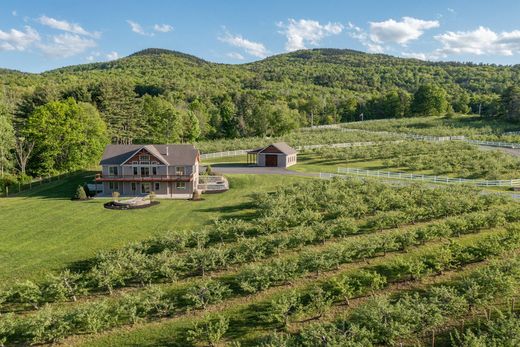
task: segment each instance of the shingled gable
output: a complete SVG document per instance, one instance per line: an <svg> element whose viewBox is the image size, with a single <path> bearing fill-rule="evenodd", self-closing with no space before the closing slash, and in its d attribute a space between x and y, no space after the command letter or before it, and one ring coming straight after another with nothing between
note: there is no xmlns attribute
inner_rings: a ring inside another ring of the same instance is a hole
<svg viewBox="0 0 520 347"><path fill-rule="evenodd" d="M145 150L160 161L167 165L195 165L195 163L199 161L199 152L193 145L187 144L169 144L167 145L109 145L106 147L101 160L100 165L122 165L130 159L141 150Z"/></svg>
<svg viewBox="0 0 520 347"><path fill-rule="evenodd" d="M139 153L143 151L147 152L152 156L165 165L169 165L167 161L162 156L153 145L146 145L144 146L143 146L133 153L123 162L119 165L123 165L125 164L133 158Z"/></svg>
<svg viewBox="0 0 520 347"><path fill-rule="evenodd" d="M288 155L296 154L298 152L297 151L284 142L277 142L279 143L274 143L264 148L257 152L257 153L261 153L268 150L270 147L274 147L275 148L281 153Z"/></svg>

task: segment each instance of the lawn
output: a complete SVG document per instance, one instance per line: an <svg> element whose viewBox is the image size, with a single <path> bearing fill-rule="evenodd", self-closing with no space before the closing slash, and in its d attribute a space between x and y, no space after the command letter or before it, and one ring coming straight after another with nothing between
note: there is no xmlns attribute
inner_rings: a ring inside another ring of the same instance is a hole
<svg viewBox="0 0 520 347"><path fill-rule="evenodd" d="M277 185L303 179L294 177L262 175L233 175L229 177L231 190L222 194L204 195L204 201L196 202L180 200L161 200L160 205L144 210L123 211L105 210L102 205L107 199L96 199L84 202L77 202L69 200L77 186L87 180L94 173L82 172L67 179L46 184L14 197L0 199L0 270L0 282L7 285L17 278L41 278L48 271L62 268L74 262L86 259L94 255L97 251L120 247L134 241L141 240L157 233L192 228L199 228L209 223L216 217L247 213L251 193L264 190L270 190Z"/></svg>

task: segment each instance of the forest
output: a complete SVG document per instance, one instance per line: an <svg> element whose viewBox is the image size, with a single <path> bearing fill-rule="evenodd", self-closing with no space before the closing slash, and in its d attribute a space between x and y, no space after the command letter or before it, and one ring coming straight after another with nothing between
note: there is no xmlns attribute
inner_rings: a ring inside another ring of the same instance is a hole
<svg viewBox="0 0 520 347"><path fill-rule="evenodd" d="M97 163L105 143L169 143L252 137L278 137L305 126L381 118L397 118L413 116L448 116L473 113L483 118L500 118L512 123L520 119L520 67L454 63L433 63L378 54L368 54L350 50L328 49L305 50L275 56L253 63L238 65L215 64L183 53L159 49L146 49L124 58L109 62L72 66L37 74L0 69L0 170L5 180L27 180L29 176L51 175L72 171Z"/></svg>

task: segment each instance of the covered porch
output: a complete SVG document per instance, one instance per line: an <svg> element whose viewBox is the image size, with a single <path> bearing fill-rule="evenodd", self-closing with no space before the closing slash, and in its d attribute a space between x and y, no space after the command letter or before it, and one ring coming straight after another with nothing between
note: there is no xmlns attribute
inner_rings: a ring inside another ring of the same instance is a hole
<svg viewBox="0 0 520 347"><path fill-rule="evenodd" d="M248 151L247 150L246 157L247 157L246 160L247 165L252 166L257 166L258 164L258 153L262 151L265 148L259 148Z"/></svg>

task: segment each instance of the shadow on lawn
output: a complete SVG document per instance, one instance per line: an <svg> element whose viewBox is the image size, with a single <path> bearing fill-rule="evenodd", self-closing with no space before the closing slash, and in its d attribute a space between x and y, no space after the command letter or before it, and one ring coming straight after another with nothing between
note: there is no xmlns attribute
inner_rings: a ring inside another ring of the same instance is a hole
<svg viewBox="0 0 520 347"><path fill-rule="evenodd" d="M212 168L227 167L255 167L254 165L252 166L247 164L247 163L234 162L230 162L228 163L220 163L210 164Z"/></svg>
<svg viewBox="0 0 520 347"><path fill-rule="evenodd" d="M79 171L62 178L57 178L53 181L40 184L41 183L34 183L31 189L12 194L7 198L18 197L25 197L49 199L71 199L73 196L78 186L87 183L92 183L96 173L96 171Z"/></svg>

